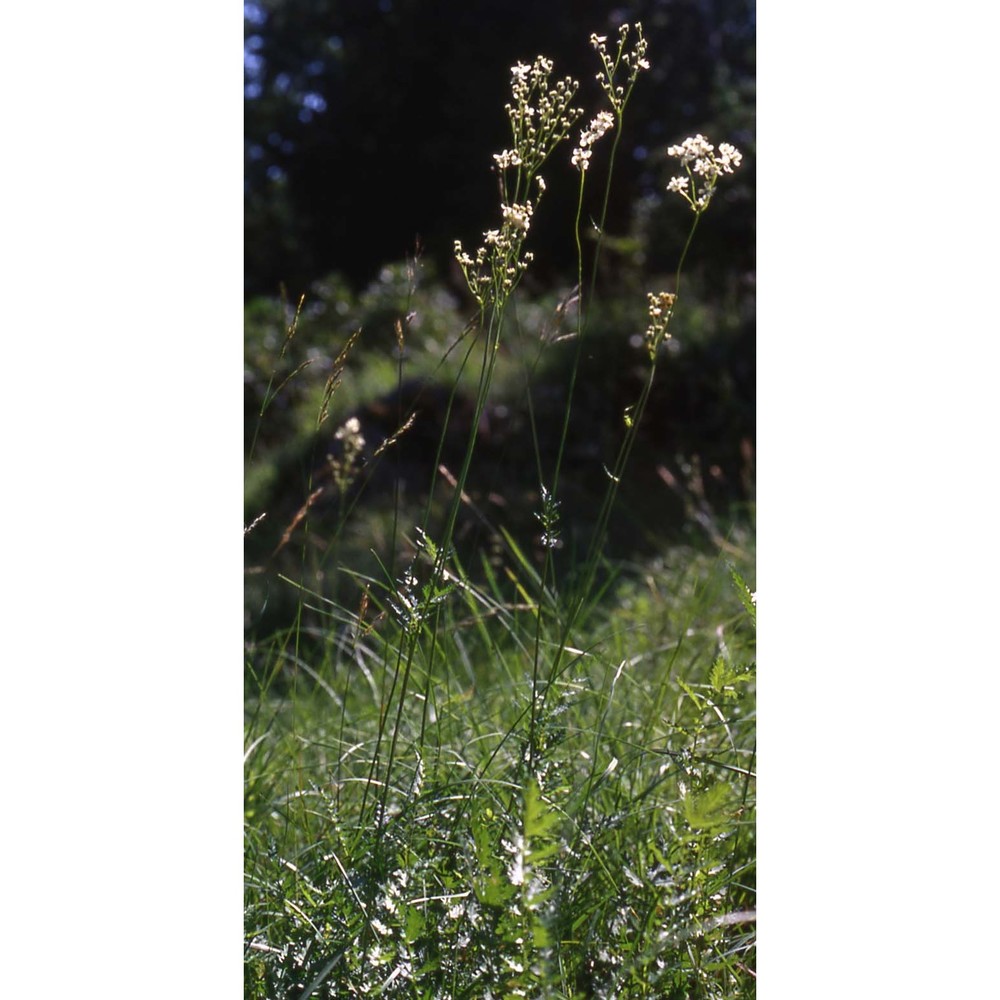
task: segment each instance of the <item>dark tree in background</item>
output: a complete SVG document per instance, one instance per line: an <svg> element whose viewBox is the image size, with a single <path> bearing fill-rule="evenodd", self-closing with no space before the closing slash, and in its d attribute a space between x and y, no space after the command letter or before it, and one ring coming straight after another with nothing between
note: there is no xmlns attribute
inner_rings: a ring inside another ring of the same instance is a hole
<svg viewBox="0 0 1000 1000"><path fill-rule="evenodd" d="M608 233L625 237L643 226L643 262L652 269L671 270L688 223L683 205L663 197L663 186L673 170L663 155L667 146L697 132L736 144L745 154L744 166L699 228L699 254L712 259L714 271L746 274L754 270L753 134L755 10L753 0L634 0L617 4L589 0L256 0L245 5L245 289L247 296L276 294L283 283L294 297L323 275L337 270L357 285L369 280L383 262L403 259L418 243L442 275L447 274L455 238L474 244L497 210L491 154L509 145L504 105L509 98L509 67L543 53L555 60L555 74L580 78L584 124L600 105L596 57L587 40L592 31L613 37L622 21L643 22L653 71L641 79L628 109ZM574 271L574 248L564 225L540 225L532 233L536 278ZM577 186L567 161L549 165L546 211L551 217L571 216Z"/></svg>

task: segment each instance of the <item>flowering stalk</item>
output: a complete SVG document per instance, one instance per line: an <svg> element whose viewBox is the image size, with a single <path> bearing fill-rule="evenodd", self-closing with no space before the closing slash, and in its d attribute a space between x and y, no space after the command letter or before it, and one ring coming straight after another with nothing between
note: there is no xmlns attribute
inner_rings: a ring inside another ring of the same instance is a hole
<svg viewBox="0 0 1000 1000"><path fill-rule="evenodd" d="M567 135L582 111L571 106L579 84L569 76L552 83L553 62L540 54L530 66L519 62L511 70L512 101L505 106L511 127L512 147L494 155L499 187L501 221L498 228L485 231L482 245L473 256L465 251L460 240L454 242L456 258L480 311L480 322L488 339L468 444L442 540L440 562L449 547L475 443L478 426L492 380L504 311L510 296L534 257L530 251L521 252L536 208L547 187L539 169Z"/></svg>
<svg viewBox="0 0 1000 1000"><path fill-rule="evenodd" d="M650 323L644 336L651 362L655 363L657 352L662 342L670 337L667 327L677 297L675 293L661 292L659 293L647 293L649 304Z"/></svg>
<svg viewBox="0 0 1000 1000"><path fill-rule="evenodd" d="M529 231L533 214L545 191L545 182L539 171L559 143L563 141L582 112L571 104L580 84L569 76L552 83L553 61L539 55L530 66L519 62L511 70L512 101L505 106L511 127L512 147L493 156L497 172L502 220L498 228L485 231L483 242L474 255L466 252L460 240L454 242L455 255L470 291L479 306L482 320L490 310L501 310L533 258L531 251L522 253L522 247Z"/></svg>
<svg viewBox="0 0 1000 1000"><path fill-rule="evenodd" d="M421 596L415 596L410 605L400 604L406 624L403 676L398 696L400 707L407 692L411 666L420 635L425 629L431 633L420 740L423 744L435 657L439 646L436 639L445 590L442 586L480 423L494 373L505 309L510 297L534 257L523 249L535 212L546 187L539 170L582 113L571 105L579 84L570 77L552 82L553 61L539 55L531 65L518 62L511 70L511 101L505 107L511 126L512 146L493 156L498 178L500 217L497 227L484 232L482 245L473 253L466 252L460 239L454 242L455 257L479 309L478 324L486 339L476 399L463 461L452 488L452 496L438 545L423 552L434 564ZM393 757L391 750L384 780L388 788ZM429 499L426 517L430 517L431 503ZM471 343L465 360L472 355ZM425 519L423 538L427 539Z"/></svg>
<svg viewBox="0 0 1000 1000"><path fill-rule="evenodd" d="M613 60L607 50L607 37L591 34L590 43L597 51L602 63L602 72L596 76L606 94L616 114L620 118L640 72L651 68L646 58L647 46L641 23L637 22L635 26L637 38L633 48L627 50L626 46L631 27L627 22L619 27L618 48ZM628 70L625 84L616 83L616 78L621 67Z"/></svg>
<svg viewBox="0 0 1000 1000"><path fill-rule="evenodd" d="M543 510L557 510L558 502L555 498L571 417L574 392L580 364L587 302L594 289L617 152L621 134L625 108L640 72L651 68L646 58L647 45L640 22L635 25L635 45L630 49L627 44L632 29L627 22L619 28L617 49L613 58L607 51L607 36L591 35L590 42L597 52L603 68L597 76L613 110L601 110L581 132L579 142L572 152L571 164L581 173L574 231L577 254L577 293L578 299L576 345L553 476L551 492L541 484ZM583 286L583 253L581 241L581 224L585 184L595 143L611 130L615 130L600 216L596 224L597 240L593 258L589 289L585 300ZM532 696L529 726L529 764L534 769L537 749L536 732L539 705L538 692L538 674L541 638L541 615L539 611L536 628L532 675ZM552 562L552 547L545 542L555 538L547 529L543 534L546 553L540 585L540 594L544 596ZM623 83L619 75L624 68L626 74Z"/></svg>
<svg viewBox="0 0 1000 1000"><path fill-rule="evenodd" d="M700 218L707 208L721 174L731 174L741 161L742 156L736 148L726 143L720 144L718 154L704 136L698 135L668 149L668 155L680 157L688 171L687 184L679 184L677 177L668 184L667 191L679 191L689 202L696 213L677 267L674 292L648 293L649 324L644 338L650 355L650 368L637 402L625 410L626 431L613 470L606 469L609 483L600 512L586 563L586 571L582 587L564 625L560 642L538 710L543 709L545 699L560 671L562 659L574 625L586 602L595 578L599 553L602 547L623 474L633 447L655 378L658 348L669 336L667 326L676 302L682 268Z"/></svg>
<svg viewBox="0 0 1000 1000"><path fill-rule="evenodd" d="M629 49L628 41L633 29L627 22L619 27L617 48L613 56L607 50L607 36L591 34L590 43L598 54L602 69L596 76L609 101L612 111L602 110L581 133L579 143L573 151L570 163L581 172L575 227L577 258L577 287L579 296L577 338L577 348L571 373L567 402L553 480L553 492L557 488L562 459L570 421L573 397L582 349L586 300L593 294L609 201L615 161L622 130L625 109L640 73L651 68L646 56L648 47L641 22L634 25L636 43ZM583 253L581 239L581 224L585 183L595 143L611 130L615 131L610 154L600 218L596 224L597 242L591 267L590 286L585 298L583 287Z"/></svg>

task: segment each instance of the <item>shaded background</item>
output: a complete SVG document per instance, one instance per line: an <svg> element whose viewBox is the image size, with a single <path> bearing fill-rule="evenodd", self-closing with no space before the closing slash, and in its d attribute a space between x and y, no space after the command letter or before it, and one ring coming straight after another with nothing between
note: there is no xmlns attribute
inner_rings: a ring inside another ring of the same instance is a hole
<svg viewBox="0 0 1000 1000"><path fill-rule="evenodd" d="M509 98L509 67L543 53L555 61L555 74L579 78L587 123L600 96L589 33L606 34L612 42L620 22L643 22L652 71L642 77L627 110L627 127L608 230L619 235L644 225L648 268L672 267L684 228L659 217L664 183L673 171L664 158L665 147L697 132L735 144L747 156L739 174L726 183L698 238L700 254L713 256L713 272L753 269L753 140L755 9L752 0L650 0L619 4L587 0L547 0L541 3L485 0L263 0L245 5L246 120L245 239L247 295L275 294L283 281L293 296L330 271L340 271L356 284L372 279L383 261L403 259L417 241L446 274L455 238L473 242L496 210L491 154L510 145L503 106ZM541 278L573 267L573 246L555 226L531 234ZM552 184L548 214L559 216L552 202L575 198L576 184Z"/></svg>
<svg viewBox="0 0 1000 1000"><path fill-rule="evenodd" d="M603 105L590 33L605 34L613 47L619 23L642 21L652 69L641 75L626 111L601 258L560 491L564 504L564 557L570 564L584 546L622 433L622 410L635 399L649 366L642 344L647 291L670 288L692 215L682 199L664 191L677 166L665 149L696 133L735 144L745 156L736 175L724 178L699 227L686 268L666 364L661 365L614 521L609 553L619 559L643 559L676 542L716 546L752 507L755 410L754 4L748 0L637 0L631 3L374 0L263 0L245 5L246 524L266 510L267 519L247 537L247 599L249 631L259 633L278 627L296 605L289 594L283 610L272 581L281 572L301 579L306 562L316 591L350 604L330 568L341 559L355 565L387 532L376 511L402 511L401 523L418 523L443 423L449 372L435 367L475 310L452 257L455 239L474 249L499 212L492 154L510 145L506 114L511 66L543 54L555 61L554 76L579 78L583 127ZM468 488L492 519L529 547L536 544L539 474L531 455L540 454L544 479L558 447L573 345L547 347L527 395L523 361L547 335L577 276L573 227L579 176L568 163L576 131L544 169L548 188L527 242L536 259L522 284ZM368 457L414 408L420 417L386 460L366 466L360 516L333 542L329 533L343 506L317 501L277 558L273 552L322 475L335 430L350 415L361 416ZM363 329L327 424L317 430L315 417L324 382L347 338ZM594 148L584 218L599 215L610 139ZM443 460L457 463L468 431L468 399L459 394ZM467 559L491 540L472 516L455 538ZM413 314L407 334L405 383L400 385L393 322ZM294 340L281 349L294 302L306 297ZM291 380L259 420L268 386ZM415 285L404 262L419 249L419 276Z"/></svg>

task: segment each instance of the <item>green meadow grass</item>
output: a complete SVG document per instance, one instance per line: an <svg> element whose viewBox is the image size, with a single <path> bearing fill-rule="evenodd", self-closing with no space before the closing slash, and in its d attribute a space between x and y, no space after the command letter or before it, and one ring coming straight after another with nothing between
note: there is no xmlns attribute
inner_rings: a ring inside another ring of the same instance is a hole
<svg viewBox="0 0 1000 1000"><path fill-rule="evenodd" d="M248 623L259 625L269 602L284 608L269 628L249 629L246 664L245 839L245 994L250 998L359 997L455 998L746 997L755 994L755 609L752 512L714 520L698 490L685 492L704 542L630 560L609 557L607 545L623 515L623 488L658 367L666 360L667 326L680 293L682 257L670 291L648 293L643 377L598 472L597 500L581 520L570 488L571 428L584 417L573 394L593 310L582 244L574 309L542 307L568 323L565 404L554 435L529 404L526 465L535 485L499 496L477 488L492 399L537 376L556 338L538 337L513 365L506 345L529 320L533 303L516 291L532 260L524 244L546 188L539 172L579 120L573 79L553 80L551 63L541 57L512 69L511 148L496 156L501 212L474 255L455 245L476 313L460 331L418 293L410 273L385 313L390 349L356 378L349 362L357 341L294 361L308 306L258 350L274 352L273 376L249 395L247 506L252 514L291 467L302 482L302 507L252 517L248 532L266 532L270 557L248 570ZM629 95L648 65L641 26L625 26L615 43L593 36L608 106L583 129L572 156L584 194L592 145L612 133L611 172ZM419 403L403 406L403 389L415 356L418 375L450 387L438 396L442 427L426 490L412 497L376 474L414 439ZM693 209L688 247L718 179L740 163L738 152L697 137L672 150L687 172L670 185ZM357 414L379 378L394 378L400 391L393 432L377 436ZM422 310L439 320L446 350L407 351Z"/></svg>
<svg viewBox="0 0 1000 1000"><path fill-rule="evenodd" d="M386 637L344 620L323 662L298 662L291 640L273 654L287 685L281 697L251 696L247 704L247 996L331 996L737 997L753 995L754 821L754 606L723 560L682 549L613 583L614 598L588 612L561 669L534 690L528 667L537 640L547 669L557 642L549 628L536 640L536 613L529 609L508 611L487 592L468 593L448 607L433 653L404 665Z"/></svg>

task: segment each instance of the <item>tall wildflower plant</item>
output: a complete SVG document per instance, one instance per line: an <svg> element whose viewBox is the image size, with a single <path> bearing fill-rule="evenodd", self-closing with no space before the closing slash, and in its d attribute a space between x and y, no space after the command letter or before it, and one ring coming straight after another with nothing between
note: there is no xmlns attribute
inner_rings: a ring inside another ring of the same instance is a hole
<svg viewBox="0 0 1000 1000"><path fill-rule="evenodd" d="M649 322L644 337L650 363L648 373L635 403L627 407L622 416L625 432L612 469L605 467L608 483L584 569L583 584L571 606L542 700L561 670L572 629L588 600L594 583L601 553L619 489L656 376L660 348L670 338L669 325L678 298L684 264L700 219L707 210L720 178L733 172L741 164L742 154L731 144L721 143L717 149L704 135L699 134L667 149L667 156L679 160L684 172L668 181L666 191L680 195L689 204L694 215L676 270L673 291L647 292ZM599 78L620 121L638 70L649 67L645 58L646 46L639 28L636 49L631 53L623 53L628 25L621 29L617 59L612 62L605 49L605 39L592 35L592 42L601 54L604 72ZM593 128L582 135L580 146L574 155L581 173L581 192L588 160L577 155L592 143ZM628 86L615 85L613 73L621 65L628 70ZM580 343L584 327L584 307L580 304ZM578 267L582 274L582 256L578 239ZM568 425L568 419L564 427L564 441Z"/></svg>
<svg viewBox="0 0 1000 1000"><path fill-rule="evenodd" d="M616 47L609 51L607 36L591 33L590 42L598 56L602 68L596 76L608 103L580 133L578 144L573 148L570 163L580 173L576 217L574 227L577 256L578 327L576 333L576 349L569 379L568 394L550 491L543 482L539 487L544 509L553 510L559 506L556 494L571 418L574 394L582 353L587 308L593 293L617 154L621 138L626 107L641 73L651 68L647 58L647 44L641 23L624 23L619 28ZM585 189L595 144L610 132L614 133L599 218L595 224L597 238L588 290L583 287L584 260L581 236ZM532 704L530 721L531 745L534 749L537 721L541 619L540 614L537 625L532 678ZM542 578L542 591L552 569L552 552L557 538L553 532L545 531L549 541ZM559 647L564 648L572 623L571 616Z"/></svg>
<svg viewBox="0 0 1000 1000"><path fill-rule="evenodd" d="M530 65L519 62L511 68L511 100L505 107L511 130L511 147L493 155L498 178L499 214L495 228L487 229L474 255L468 253L459 239L454 244L455 257L478 307L478 334L485 342L470 430L460 471L451 486L452 497L436 540L431 534L429 501L424 525L419 531L418 557L422 566L431 566L423 582L417 577L417 558L396 585L394 607L400 624L402 638L395 655L396 666L381 720L369 781L376 782L385 731L390 721L390 706L395 708L387 756L380 783L381 793L375 816L380 824L384 821L403 712L421 640L427 639L427 654L424 660L423 714L419 740L422 745L433 696L432 686L442 607L463 574L450 569L452 542L476 443L478 430L493 379L505 312L511 296L532 261L534 254L524 248L534 215L547 187L540 169L566 137L583 111L572 104L579 85L573 77L553 78L553 61L539 54Z"/></svg>
<svg viewBox="0 0 1000 1000"><path fill-rule="evenodd" d="M579 191L575 226L578 297L576 350L569 378L568 396L551 488L540 482L543 510L538 516L545 529L543 535L546 558L539 586L539 609L543 608L547 581L552 570L552 552L557 541L558 481L571 419L574 392L584 341L589 304L593 295L617 153L621 140L627 105L642 72L650 70L642 24L621 24L616 41L609 46L608 36L592 34L589 40L600 61L599 83L608 102L581 132L569 160L579 173ZM650 360L649 372L637 399L622 415L625 433L612 468L605 467L608 482L578 590L561 619L559 643L543 684L539 673L542 636L541 610L537 616L532 671L532 690L529 729L529 752L532 763L537 763L539 717L544 711L547 695L565 667L574 626L590 599L608 527L620 486L655 379L660 347L670 336L668 327L678 296L684 263L700 218L707 209L721 175L731 174L741 161L741 153L728 143L721 143L718 150L700 134L668 149L668 156L679 158L686 174L671 179L666 191L679 193L690 205L695 215L677 266L673 292L661 291L647 293L649 322L644 337ZM595 144L610 132L613 136L600 213L595 223L596 239L588 286L584 287L584 256L581 236L584 196Z"/></svg>
<svg viewBox="0 0 1000 1000"><path fill-rule="evenodd" d="M433 699L433 680L442 610L456 587L468 586L461 567L455 562L452 541L493 376L506 311L512 295L534 258L526 246L534 217L547 189L541 170L584 114L573 102L580 86L573 77L555 78L553 61L539 54L530 65L520 62L511 68L511 100L505 106L511 133L511 146L493 155L499 198L497 226L484 231L481 244L472 254L456 239L454 253L478 309L478 336L485 340L473 414L461 468L451 484L452 494L443 525L434 539L428 519L418 531L417 556L398 582L390 605L399 621L401 641L395 653L396 666L384 709L369 779L377 779L384 730L388 728L388 749L375 818L384 823L403 713L420 644L425 638L423 712L418 743L423 746ZM648 292L649 324L645 336L651 366L638 398L623 414L625 432L612 468L605 467L608 483L578 588L564 609L554 609L559 637L544 678L542 674L543 619L553 567L552 552L558 541L559 500L557 491L585 331L588 304L593 294L614 170L628 103L641 74L650 68L642 25L625 23L611 46L606 35L590 35L601 68L596 77L607 102L581 131L568 159L580 176L575 228L579 303L576 356L570 373L569 393L551 487L540 481L545 560L537 588L526 762L534 781L542 775L544 741L540 735L548 697L569 662L574 628L592 595L606 534L620 486L655 379L660 346L669 338L668 326L677 299L684 262L700 217L707 209L719 178L739 165L740 153L727 143L716 149L701 134L669 148L668 155L678 158L686 173L667 186L689 202L695 215L675 274L675 291ZM594 145L609 133L613 134L588 288L583 288L582 211ZM426 574L422 580L417 575L418 561Z"/></svg>

